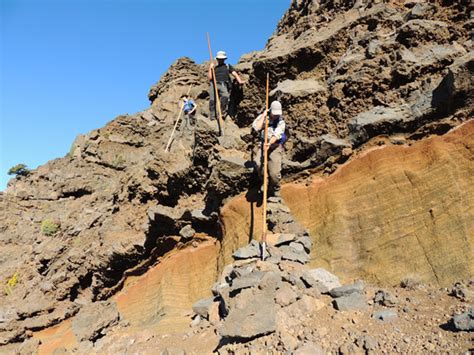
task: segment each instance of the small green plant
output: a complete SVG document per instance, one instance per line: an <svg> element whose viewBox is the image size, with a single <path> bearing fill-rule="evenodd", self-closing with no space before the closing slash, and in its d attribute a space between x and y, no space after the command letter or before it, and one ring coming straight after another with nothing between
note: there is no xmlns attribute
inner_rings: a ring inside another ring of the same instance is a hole
<svg viewBox="0 0 474 355"><path fill-rule="evenodd" d="M13 291L14 288L18 282L19 277L18 273L15 273L7 282L6 286L5 287L5 292L7 295L11 295Z"/></svg>
<svg viewBox="0 0 474 355"><path fill-rule="evenodd" d="M43 220L41 224L41 231L43 235L48 236L53 236L57 233L59 229L59 225L55 223L51 220L49 219L45 219L47 220Z"/></svg>
<svg viewBox="0 0 474 355"><path fill-rule="evenodd" d="M25 176L29 175L30 173L30 171L25 164L17 164L9 169L8 174L8 175Z"/></svg>
<svg viewBox="0 0 474 355"><path fill-rule="evenodd" d="M125 159L120 155L115 155L115 156L111 163L111 166L117 169L123 169L124 167Z"/></svg>

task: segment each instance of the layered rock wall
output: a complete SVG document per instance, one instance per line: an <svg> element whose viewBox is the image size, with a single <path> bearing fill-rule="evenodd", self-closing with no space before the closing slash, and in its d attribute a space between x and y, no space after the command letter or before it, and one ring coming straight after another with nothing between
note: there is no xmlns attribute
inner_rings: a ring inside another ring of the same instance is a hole
<svg viewBox="0 0 474 355"><path fill-rule="evenodd" d="M394 285L406 278L446 286L458 279L468 278L474 274L473 261L474 223L473 212L474 191L473 187L474 121L471 121L442 137L435 137L407 146L395 145L375 148L350 161L329 177L309 179L306 183L291 183L283 186L282 194L291 211L308 230L313 238L312 265L325 267L348 281L359 277L381 284ZM229 263L231 250L248 242L249 234L259 239L261 232L261 210L245 196L240 196L228 203L223 209L222 214L225 233L222 244L224 263Z"/></svg>

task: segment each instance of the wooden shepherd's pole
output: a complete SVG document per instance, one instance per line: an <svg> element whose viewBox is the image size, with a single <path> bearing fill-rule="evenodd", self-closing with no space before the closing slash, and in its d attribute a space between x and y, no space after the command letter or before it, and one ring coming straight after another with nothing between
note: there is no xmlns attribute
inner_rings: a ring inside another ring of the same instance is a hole
<svg viewBox="0 0 474 355"><path fill-rule="evenodd" d="M177 119L170 137L164 152L168 152L168 150L172 141L172 139L176 129L181 117L183 111L184 105L184 103L182 103L180 107L180 109L179 114ZM189 95L192 85L188 88L187 95Z"/></svg>
<svg viewBox="0 0 474 355"><path fill-rule="evenodd" d="M263 167L264 171L263 178L263 200L262 237L262 260L265 260L266 246L267 222L267 205L268 167L268 151L266 147L268 142L268 105L269 87L269 74L267 73L266 81L266 85L265 114L264 112L265 118L264 141L263 152L264 162Z"/></svg>
<svg viewBox="0 0 474 355"><path fill-rule="evenodd" d="M224 135L224 127L222 118L222 114L220 101L216 80L214 67L212 67L213 84L214 88L215 98L215 103L217 108L218 114L218 120L219 132L221 136ZM210 38L209 33L207 33L208 47L209 48L210 62L211 64L213 61L213 56L211 48Z"/></svg>

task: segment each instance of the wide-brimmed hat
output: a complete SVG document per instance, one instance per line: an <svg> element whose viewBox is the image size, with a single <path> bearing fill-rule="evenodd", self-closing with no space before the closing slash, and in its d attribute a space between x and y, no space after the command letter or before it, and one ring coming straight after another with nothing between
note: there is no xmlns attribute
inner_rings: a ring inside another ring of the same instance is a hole
<svg viewBox="0 0 474 355"><path fill-rule="evenodd" d="M216 59L227 59L227 56L225 51L218 51L216 57Z"/></svg>
<svg viewBox="0 0 474 355"><path fill-rule="evenodd" d="M270 113L273 115L282 115L282 106L280 102L278 101L273 101L271 104L270 109Z"/></svg>

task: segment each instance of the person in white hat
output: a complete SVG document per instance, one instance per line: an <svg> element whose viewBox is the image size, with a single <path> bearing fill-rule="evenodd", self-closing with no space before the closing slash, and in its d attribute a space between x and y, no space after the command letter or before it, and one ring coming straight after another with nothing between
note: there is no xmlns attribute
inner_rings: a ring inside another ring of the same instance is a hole
<svg viewBox="0 0 474 355"><path fill-rule="evenodd" d="M230 91L232 84L230 74L235 78L239 85L244 85L243 81L235 70L233 66L225 63L227 56L225 51L218 51L216 56L217 64L216 66L213 62L210 63L208 73L208 78L210 82L210 87L209 91L210 97L209 107L211 120L215 120L216 118L215 92L213 78L212 68L214 68L216 79L216 83L221 106L222 117L225 118L227 113L228 102L229 102Z"/></svg>
<svg viewBox="0 0 474 355"><path fill-rule="evenodd" d="M262 169L263 165L263 151L266 150L268 155L269 194L269 196L273 196L280 197L280 186L281 174L282 156L284 151L283 144L285 143L286 139L285 131L286 125L282 115L282 104L278 101L272 101L269 112L268 138L266 147L264 144L264 129L266 110L253 121L252 127L255 131L260 133L260 145L255 160L258 175L261 179L263 175Z"/></svg>

